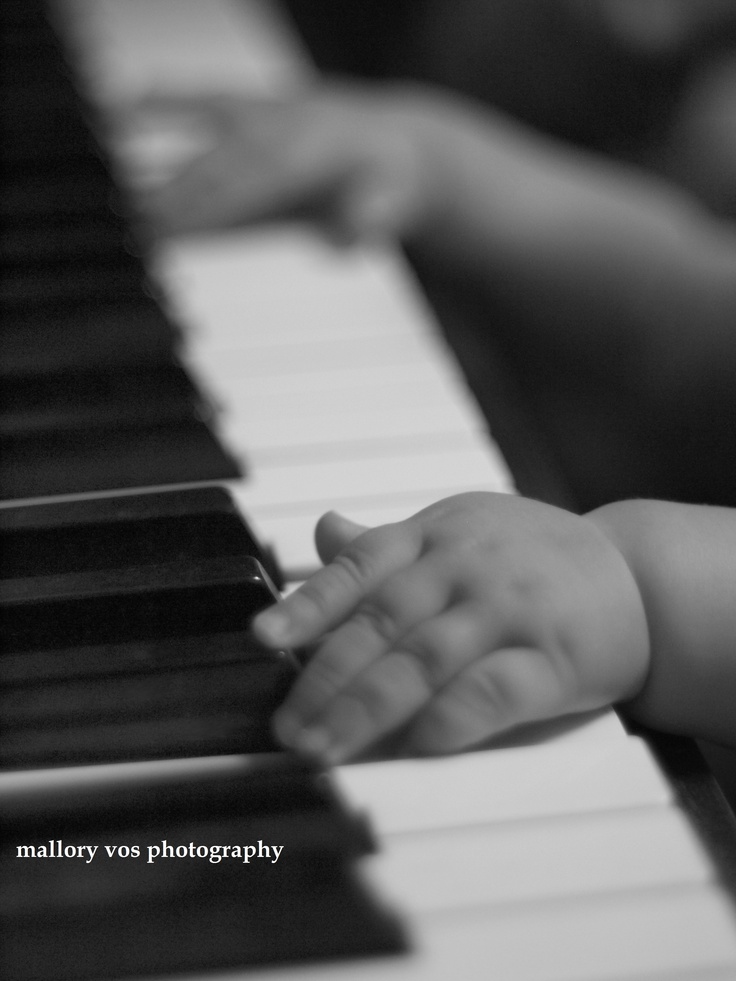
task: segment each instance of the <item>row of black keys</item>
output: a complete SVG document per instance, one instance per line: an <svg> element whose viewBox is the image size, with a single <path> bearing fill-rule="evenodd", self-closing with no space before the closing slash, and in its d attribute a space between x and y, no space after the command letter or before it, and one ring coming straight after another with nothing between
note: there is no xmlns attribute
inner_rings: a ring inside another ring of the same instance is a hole
<svg viewBox="0 0 736 981"><path fill-rule="evenodd" d="M267 756L219 768L210 765L143 779L122 773L91 786L88 781L29 793L5 792L0 799L0 976L15 981L87 981L313 959L366 956L404 951L406 942L396 918L373 902L354 872L355 861L373 850L374 843L363 819L347 813L323 774L295 758ZM215 864L207 856L224 845L251 846L250 861L231 855ZM97 846L93 858L86 847L80 857L71 857L78 845Z"/></svg>
<svg viewBox="0 0 736 981"><path fill-rule="evenodd" d="M404 939L395 917L378 908L355 875L355 861L374 847L364 821L343 809L324 772L278 749L271 736L270 717L295 677L299 665L293 652L265 650L250 634L251 616L275 598L267 566L278 572L222 488L199 488L0 508L0 630L0 762L4 769L138 762L138 768L114 766L90 782L82 765L58 783L49 775L33 786L25 774L5 774L0 800L0 976L20 981L78 981L312 958L359 956L403 950ZM187 851L190 842L201 849L214 845L275 844L283 848L277 862L228 858L216 863ZM57 857L62 848L86 843L99 846L94 859ZM148 863L147 848L164 842L180 851ZM45 854L29 858L27 845Z"/></svg>
<svg viewBox="0 0 736 981"><path fill-rule="evenodd" d="M277 961L374 954L401 949L405 942L394 918L377 908L354 875L354 860L373 847L364 822L343 809L324 773L276 749L269 720L298 669L292 653L263 650L248 631L253 613L274 598L264 566L275 579L279 572L245 526L224 491L203 489L0 508L0 766L7 770L42 768L35 782L22 773L0 775L0 976L18 981L78 981L230 967ZM147 277L109 161L95 139L90 109L78 95L70 66L39 0L3 0L0 9L4 79L0 157L4 179L0 345L0 496L18 498L232 477L239 471L209 430L207 407L178 360L179 331L169 321ZM277 863L178 857L148 864L145 849L164 840L175 846L264 842L284 846ZM58 846L97 844L95 860L42 857ZM87 779L88 763L120 764ZM75 767L58 784L44 768ZM179 763L170 759L213 757L226 762ZM27 845L38 849L38 858L18 856Z"/></svg>
<svg viewBox="0 0 736 981"><path fill-rule="evenodd" d="M224 490L205 488L0 509L0 606L2 645L0 656L0 765L6 767L43 766L274 750L268 719L293 679L297 665L291 655L266 652L249 634L252 615L275 600L271 580L279 574L268 552L257 543Z"/></svg>
<svg viewBox="0 0 736 981"><path fill-rule="evenodd" d="M93 110L78 93L73 71L40 3L9 2L0 9L4 77L0 113L4 137L0 150L3 179L0 215L4 230L0 245L0 451L3 461L0 496L6 499L236 477L242 468L224 451L211 431L213 410L187 375L179 360L180 332L165 313L162 299L146 274L141 244L133 229L132 212L115 179L114 168L97 139Z"/></svg>

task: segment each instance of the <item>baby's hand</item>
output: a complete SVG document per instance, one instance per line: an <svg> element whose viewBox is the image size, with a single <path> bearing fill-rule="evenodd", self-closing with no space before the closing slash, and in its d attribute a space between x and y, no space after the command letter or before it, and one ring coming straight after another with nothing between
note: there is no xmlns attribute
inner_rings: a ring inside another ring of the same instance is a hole
<svg viewBox="0 0 736 981"><path fill-rule="evenodd" d="M517 725L599 707L634 695L644 683L649 657L648 627L638 587L621 554L591 521L538 502L501 494L471 493L444 500L399 523L367 531L331 513L318 524L317 543L326 566L289 597L256 618L253 628L270 647L316 645L313 655L273 722L283 744L333 763L350 759L390 736L397 751L416 754L444 753L468 748Z"/></svg>
<svg viewBox="0 0 736 981"><path fill-rule="evenodd" d="M433 114L424 98L409 91L330 86L288 98L259 98L231 95L192 97L159 94L142 101L130 115L141 123L158 118L209 132L210 148L183 165L160 184L140 194L141 209L161 234L188 232L276 218L306 216L322 224L333 237L346 241L400 235L408 231L431 202L430 162L434 156L426 144L433 139Z"/></svg>

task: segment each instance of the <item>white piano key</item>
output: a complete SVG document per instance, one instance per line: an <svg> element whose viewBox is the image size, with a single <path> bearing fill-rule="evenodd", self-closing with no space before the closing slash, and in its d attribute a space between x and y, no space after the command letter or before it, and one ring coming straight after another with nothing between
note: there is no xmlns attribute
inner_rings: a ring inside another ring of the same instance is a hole
<svg viewBox="0 0 736 981"><path fill-rule="evenodd" d="M245 481L231 481L226 484L261 540L273 546L287 579L303 579L320 565L313 542L314 527L319 517L328 510L336 510L357 520L377 518L377 523L406 517L434 503L440 498L474 489L508 492L511 488L502 458L493 456L492 445L485 445L481 451L469 450L418 453L405 457L348 457L348 463L332 460L261 468ZM467 465L471 466L485 479L474 485ZM443 462L449 468L460 466L465 475L442 470ZM406 472L413 464L417 465L417 471ZM272 494L268 486L278 489Z"/></svg>
<svg viewBox="0 0 736 981"><path fill-rule="evenodd" d="M486 976L489 968L500 981L595 981L617 975L639 979L654 971L692 969L736 964L736 942L733 935L732 915L724 896L712 889L698 886L637 892L529 908L475 910L438 923L433 916L422 923L428 953L433 953L431 974L416 975L426 978L449 976L454 962L456 976L467 978Z"/></svg>
<svg viewBox="0 0 736 981"><path fill-rule="evenodd" d="M280 345L296 342L306 334L320 339L407 334L426 335L433 320L416 294L395 287L395 278L388 273L395 261L378 248L356 247L339 249L314 232L299 226L277 226L268 229L242 230L192 237L168 243L157 255L155 266L156 274L170 294L179 320L189 325L202 344L221 348L269 344Z"/></svg>
<svg viewBox="0 0 736 981"><path fill-rule="evenodd" d="M410 436L437 437L439 446L443 446L449 433L464 437L463 445L491 444L485 421L478 411L431 384L408 388L398 383L375 390L368 384L352 388L340 386L331 389L289 394L282 402L260 390L252 391L248 381L228 384L226 388L205 376L199 375L217 410L213 423L228 443L257 463L259 458L266 461L262 451L306 447L327 449L332 444L338 454L345 455L344 445L350 443L359 444L367 440L394 440Z"/></svg>
<svg viewBox="0 0 736 981"><path fill-rule="evenodd" d="M304 505L294 513L250 515L241 500L246 485L230 484L231 490L260 540L274 548L280 564L287 574L287 579L302 578L321 565L313 541L313 533L317 520L326 510L333 509L340 510L339 501L323 508L316 504ZM373 507L362 508L356 507L348 508L346 516L373 526L403 519L424 507L424 497L416 496L401 502L375 502Z"/></svg>
<svg viewBox="0 0 736 981"><path fill-rule="evenodd" d="M692 968L662 972L647 975L646 981L734 981L736 977L736 969L733 964L718 967ZM626 981L620 978L610 979L610 981Z"/></svg>
<svg viewBox="0 0 736 981"><path fill-rule="evenodd" d="M498 822L668 804L672 799L671 790L656 766L645 743L635 736L595 745L583 743L559 744L552 742L526 747L488 750L457 757L348 765L336 769L336 779L347 802L355 808L367 810L379 836L449 827L461 827Z"/></svg>
<svg viewBox="0 0 736 981"><path fill-rule="evenodd" d="M254 451L271 447L336 444L343 442L437 433L487 432L487 425L474 400L451 379L430 365L412 363L403 367L395 363L377 367L375 384L371 384L369 368L326 371L305 370L294 375L275 374L278 360L266 358L262 361L265 371L251 377L222 378L210 369L205 360L198 362L192 372L209 398L220 411L217 422L226 441L255 460Z"/></svg>
<svg viewBox="0 0 736 981"><path fill-rule="evenodd" d="M313 459L328 456L344 456L345 445L355 445L358 452L362 442L393 441L413 438L435 440L441 444L446 436L467 433L467 419L460 409L451 405L431 405L427 408L404 408L399 412L382 410L355 412L349 405L344 412L333 412L328 415L307 416L288 419L259 419L258 427L245 427L251 434L246 444L248 457L255 467L285 462L298 451L309 453Z"/></svg>
<svg viewBox="0 0 736 981"><path fill-rule="evenodd" d="M390 412L400 415L403 411L425 409L463 418L468 429L487 429L487 424L474 400L451 379L436 370L436 366L428 362L408 365L387 365L374 369L352 368L335 372L312 371L307 374L289 375L270 374L248 379L224 377L209 369L206 364L194 362L190 374L197 378L204 391L221 410L224 418L253 429L255 420L264 422L297 419L307 422L314 416L320 416L378 412Z"/></svg>
<svg viewBox="0 0 736 981"><path fill-rule="evenodd" d="M187 360L233 399L265 396L274 403L274 411L279 411L279 403L284 401L287 406L308 396L315 398L324 391L323 399L344 396L345 389L356 388L358 395L369 387L372 372L377 386L404 387L404 399L430 397L434 393L458 396L460 401L474 402L458 374L435 352L420 348L416 339L404 345L388 344L383 354L372 349L381 347L380 338L356 347L349 344L329 348L329 358L326 362L319 356L324 352L309 345L303 346L306 362L295 370L293 362L282 360L280 351L276 349L261 350L255 359L247 349L233 349L226 352L215 352L203 350L193 343L184 354ZM360 360L366 348L370 351L368 358ZM260 363L260 370L254 371L255 363ZM419 386L415 396L414 385Z"/></svg>
<svg viewBox="0 0 736 981"><path fill-rule="evenodd" d="M380 896L401 908L421 913L494 903L508 903L711 881L713 868L683 817L672 807L654 807L589 814L555 820L533 820L383 836L381 851L369 860L369 872Z"/></svg>
<svg viewBox="0 0 736 981"><path fill-rule="evenodd" d="M328 508L340 511L353 520L371 527L404 519L434 502L434 494L404 495L400 500L380 499L366 504L355 501L332 500L328 506L306 505L295 513L259 514L257 518L253 514L249 516L261 540L273 546L287 579L303 579L321 565L313 541L313 530L318 519ZM239 497L239 489L231 485L235 496Z"/></svg>
<svg viewBox="0 0 736 981"><path fill-rule="evenodd" d="M421 363L440 356L439 352L429 349L422 339L410 334L391 334L384 336L364 336L336 338L322 340L310 338L306 331L301 338L290 345L284 345L276 348L266 345L243 348L234 347L223 350L219 359L197 346L192 347L194 352L199 353L209 368L223 375L233 374L240 380L267 375L296 375L315 371L328 372L356 366L366 367Z"/></svg>
<svg viewBox="0 0 736 981"><path fill-rule="evenodd" d="M343 472L357 463L372 461L371 468L393 467L392 459L399 456L403 462L397 474L402 483L394 483L390 476L387 481L379 475L370 494L385 499L396 493L405 494L409 484L401 469L410 467L415 454L442 456L452 450L454 460L461 449L467 455L478 448L491 473L492 463L484 443L479 447L478 437L484 435L460 428L423 432L410 426L398 426L398 432L387 431L383 434L367 429L365 433L342 441L328 442L312 441L296 442L291 446L274 447L247 453L247 459L253 463L255 472L262 475L272 468L289 471L308 465L310 469L339 464ZM332 490L338 500L352 500L356 494L356 484L345 474ZM450 490L443 493L458 493L472 488L462 481L443 484ZM426 489L437 495L432 479ZM362 496L366 488L359 488L358 496ZM486 483L485 490L493 489Z"/></svg>
<svg viewBox="0 0 736 981"><path fill-rule="evenodd" d="M725 964L719 967L691 967L684 970L668 970L664 972L658 972L646 975L646 981L736 981L736 970L733 964L729 965ZM620 977L610 979L610 981L628 981Z"/></svg>
<svg viewBox="0 0 736 981"><path fill-rule="evenodd" d="M374 384L379 398L392 398L399 404L416 390L416 398L423 398L436 391L442 394L465 393L466 399L471 399L466 388L460 388L459 378L448 365L442 365L435 359L430 358L398 364L392 363L367 367L358 363L345 366L338 372L314 368L307 373L283 373L279 372L278 353L274 351L274 362L270 370L262 375L247 377L247 385L239 367L241 359L248 359L245 352L234 350L226 356L198 350L195 343L181 353L195 371L201 371L232 400L242 399L245 406L254 403L262 407L262 399L266 398L272 403L267 406L269 412L292 412L307 401L311 404L323 393L323 400L315 402L319 406L329 407L333 398L345 397L345 392L357 392L360 398Z"/></svg>
<svg viewBox="0 0 736 981"><path fill-rule="evenodd" d="M574 900L512 905L506 908L493 905L417 917L413 934L414 948L408 955L354 961L189 975L185 981L372 981L490 981L666 981L671 974L678 981L697 981L736 977L736 941L733 928L733 914L727 899L715 888L696 885L611 894Z"/></svg>
<svg viewBox="0 0 736 981"><path fill-rule="evenodd" d="M425 406L399 402L393 406L368 398L355 400L348 397L335 401L323 411L316 411L310 401L306 399L303 412L289 415L251 410L243 411L231 402L224 402L222 415L215 422L221 429L226 440L233 443L257 465L270 459L275 462L274 454L283 455L284 448L335 448L335 454L344 454L343 446L347 443L359 443L366 440L394 440L412 436L425 437L436 436L441 442L449 434L476 432L487 434L482 419L468 415L458 403L448 399L432 400Z"/></svg>
<svg viewBox="0 0 736 981"><path fill-rule="evenodd" d="M369 524L379 524L391 520L399 520L428 506L436 501L436 494L430 491L422 495L394 495L393 499L387 498L364 502L356 499L344 500L333 498L329 501L315 502L311 505L295 506L294 511L249 514L250 521L262 541L273 547L287 581L303 580L321 566L313 540L313 530L319 517L328 510L334 510ZM238 497L238 489L234 488L234 494Z"/></svg>
<svg viewBox="0 0 736 981"><path fill-rule="evenodd" d="M392 455L387 448L385 455L362 458L350 458L346 461L318 461L313 464L306 462L280 466L262 467L254 472L238 492L238 496L246 512L259 516L296 505L311 504L329 508L346 501L367 502L376 499L393 499L399 501L410 495L427 494L428 501L464 491L506 489L499 486L499 476L485 448L462 445L429 452L411 452L411 447L403 447L399 455Z"/></svg>

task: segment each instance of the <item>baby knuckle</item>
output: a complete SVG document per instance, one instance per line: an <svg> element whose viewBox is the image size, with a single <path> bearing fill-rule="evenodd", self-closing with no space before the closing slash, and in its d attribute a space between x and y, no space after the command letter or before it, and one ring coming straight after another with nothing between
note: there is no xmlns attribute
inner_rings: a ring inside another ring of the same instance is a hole
<svg viewBox="0 0 736 981"><path fill-rule="evenodd" d="M464 674L455 686L455 699L464 706L465 711L470 711L492 723L494 729L502 729L513 724L519 716L520 704L518 688L510 680L506 674L495 670L490 657L479 664L471 671Z"/></svg>
<svg viewBox="0 0 736 981"><path fill-rule="evenodd" d="M362 587L374 582L386 571L387 556L394 555L397 536L393 530L397 525L386 525L365 531L347 545L334 559L333 563L347 579Z"/></svg>
<svg viewBox="0 0 736 981"><path fill-rule="evenodd" d="M310 662L308 672L303 673L300 679L302 699L305 705L322 704L341 690L345 683L345 673L344 666L333 659L317 654Z"/></svg>
<svg viewBox="0 0 736 981"><path fill-rule="evenodd" d="M376 564L372 554L362 543L354 542L341 551L333 560L331 564L336 574L348 584L362 589L374 579L376 568Z"/></svg>
<svg viewBox="0 0 736 981"><path fill-rule="evenodd" d="M395 611L389 606L385 606L378 597L371 597L362 603L353 616L353 621L360 626L375 634L386 643L393 640L399 628Z"/></svg>
<svg viewBox="0 0 736 981"><path fill-rule="evenodd" d="M424 754L430 754L459 751L469 747L494 731L493 717L475 702L468 703L465 693L452 686L447 690L441 691L431 703L427 710L419 715L409 734L409 738L412 751Z"/></svg>
<svg viewBox="0 0 736 981"><path fill-rule="evenodd" d="M351 707L354 715L360 715L363 728L373 733L377 733L382 730L391 714L390 709L390 700L384 685L380 684L380 679L365 677L357 681L347 690L339 695L343 709Z"/></svg>
<svg viewBox="0 0 736 981"><path fill-rule="evenodd" d="M444 681L446 672L445 657L447 648L436 635L428 630L416 630L401 640L401 651L410 657L417 672L428 689L435 689Z"/></svg>

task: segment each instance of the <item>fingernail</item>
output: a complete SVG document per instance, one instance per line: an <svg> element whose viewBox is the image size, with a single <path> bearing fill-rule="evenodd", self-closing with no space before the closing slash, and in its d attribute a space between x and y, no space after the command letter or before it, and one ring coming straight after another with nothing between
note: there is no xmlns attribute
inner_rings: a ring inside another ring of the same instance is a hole
<svg viewBox="0 0 736 981"><path fill-rule="evenodd" d="M289 748L310 757L317 758L320 762L331 764L338 761L339 752L333 743L332 735L326 728L319 726L302 726L298 719L290 713L277 712L273 718L273 729L279 741Z"/></svg>
<svg viewBox="0 0 736 981"><path fill-rule="evenodd" d="M304 728L299 731L294 742L294 748L306 755L315 757L326 762L331 754L332 746L332 737L328 730L318 726Z"/></svg>
<svg viewBox="0 0 736 981"><path fill-rule="evenodd" d="M277 647L288 646L289 632L289 619L277 605L260 613L253 619L252 628L260 640L269 645Z"/></svg>

